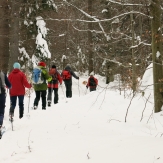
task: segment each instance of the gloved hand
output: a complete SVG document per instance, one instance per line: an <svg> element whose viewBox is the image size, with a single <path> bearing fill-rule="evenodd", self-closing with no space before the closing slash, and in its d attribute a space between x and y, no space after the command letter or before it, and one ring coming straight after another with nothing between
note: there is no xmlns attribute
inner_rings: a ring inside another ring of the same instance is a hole
<svg viewBox="0 0 163 163"><path fill-rule="evenodd" d="M88 86L86 85L87 90L88 88Z"/></svg>

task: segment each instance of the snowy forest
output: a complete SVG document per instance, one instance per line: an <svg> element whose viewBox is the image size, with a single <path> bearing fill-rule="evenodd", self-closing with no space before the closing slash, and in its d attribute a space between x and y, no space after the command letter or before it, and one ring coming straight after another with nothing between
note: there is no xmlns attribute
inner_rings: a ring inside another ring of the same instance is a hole
<svg viewBox="0 0 163 163"><path fill-rule="evenodd" d="M138 92L144 94L143 89L139 89L140 81L148 66L152 64L153 73L154 101L154 112L161 112L163 88L162 85L163 80L162 61L162 48L163 36L162 38L163 19L162 15L163 9L163 0L83 0L85 1L77 0L9 0L0 0L0 55L0 69L7 73L13 69L13 62L18 61L21 65L21 69L26 73L30 73L32 67L40 61L46 62L47 68L55 63L60 71L66 66L64 65L71 63L72 69L80 74L87 72L88 74L92 72L104 76L106 80L106 85L118 78L121 83L118 90L132 90L132 97Z"/></svg>

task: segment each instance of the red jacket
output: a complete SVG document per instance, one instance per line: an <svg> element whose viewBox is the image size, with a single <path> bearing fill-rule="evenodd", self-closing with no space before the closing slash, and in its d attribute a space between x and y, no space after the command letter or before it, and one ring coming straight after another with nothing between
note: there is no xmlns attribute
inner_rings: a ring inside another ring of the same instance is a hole
<svg viewBox="0 0 163 163"><path fill-rule="evenodd" d="M88 80L87 86L91 88L96 88L98 84L98 82L97 78L96 78L92 76L90 76ZM93 78L95 82L95 85L93 86L90 85L90 78Z"/></svg>
<svg viewBox="0 0 163 163"><path fill-rule="evenodd" d="M57 70L57 80L52 80L49 82L48 83L48 88L58 88L58 80L61 86L62 83L62 79L61 76Z"/></svg>
<svg viewBox="0 0 163 163"><path fill-rule="evenodd" d="M10 90L10 96L14 96L25 95L25 87L27 88L31 88L31 84L29 84L24 73L18 69L14 69L9 75L8 78L12 86Z"/></svg>

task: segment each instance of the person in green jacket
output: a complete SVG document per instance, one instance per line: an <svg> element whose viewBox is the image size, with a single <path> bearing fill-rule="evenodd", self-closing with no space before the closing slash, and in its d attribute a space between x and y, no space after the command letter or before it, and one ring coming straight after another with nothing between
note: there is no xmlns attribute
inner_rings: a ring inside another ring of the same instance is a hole
<svg viewBox="0 0 163 163"><path fill-rule="evenodd" d="M48 82L52 80L52 78L49 74L46 68L46 64L43 62L39 62L37 67L35 68L41 69L41 75L44 81L43 83L37 84L35 82L34 87L34 88L36 96L34 100L34 104L33 108L36 110L38 106L39 100L40 102L40 96L42 99L42 109L45 110L46 110L46 103L47 85L46 81L48 81Z"/></svg>

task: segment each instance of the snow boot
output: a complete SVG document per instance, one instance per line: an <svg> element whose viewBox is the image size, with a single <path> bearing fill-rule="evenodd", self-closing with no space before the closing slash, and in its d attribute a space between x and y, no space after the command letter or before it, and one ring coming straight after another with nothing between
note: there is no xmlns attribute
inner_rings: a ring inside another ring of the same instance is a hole
<svg viewBox="0 0 163 163"><path fill-rule="evenodd" d="M14 114L10 114L9 117L9 121L11 122L15 121L13 119Z"/></svg>
<svg viewBox="0 0 163 163"><path fill-rule="evenodd" d="M37 106L34 106L33 109L36 110L37 108Z"/></svg>
<svg viewBox="0 0 163 163"><path fill-rule="evenodd" d="M49 100L48 102L48 107L52 106L51 105L51 102Z"/></svg>

